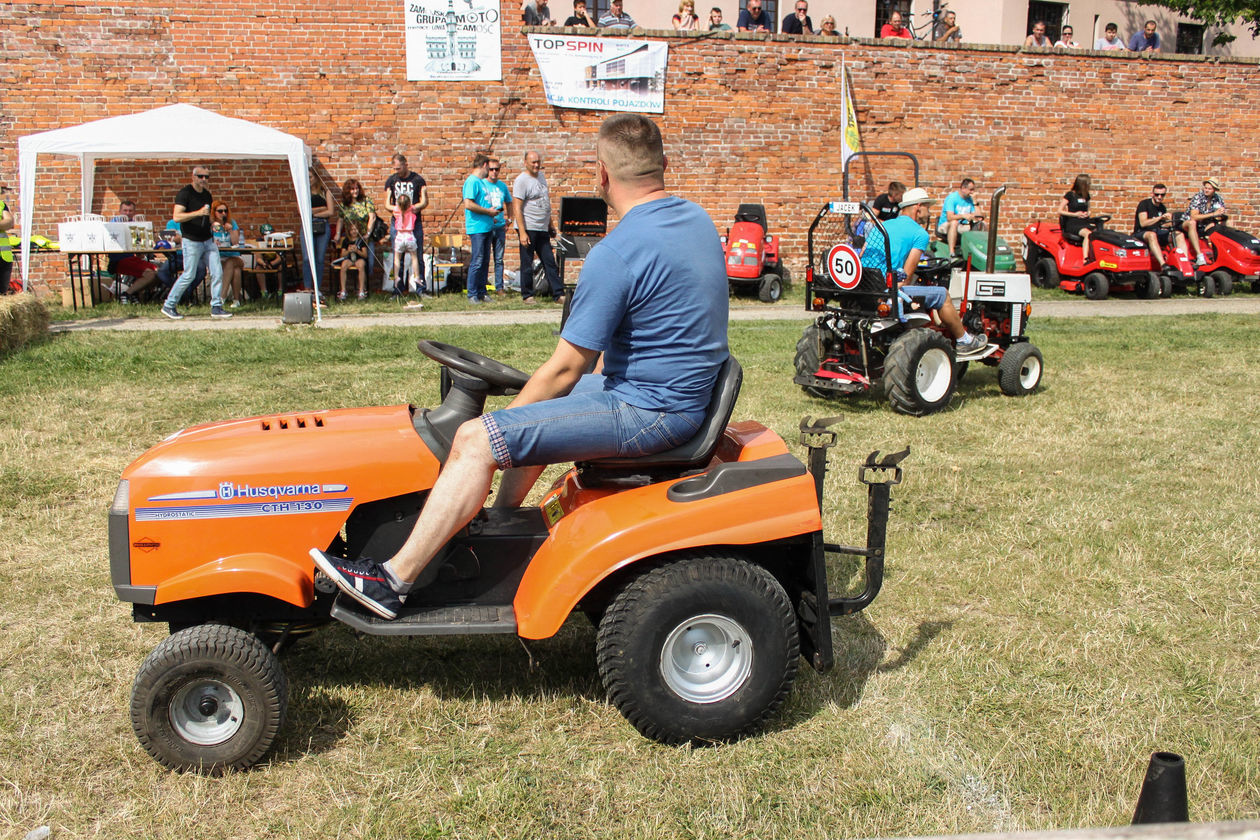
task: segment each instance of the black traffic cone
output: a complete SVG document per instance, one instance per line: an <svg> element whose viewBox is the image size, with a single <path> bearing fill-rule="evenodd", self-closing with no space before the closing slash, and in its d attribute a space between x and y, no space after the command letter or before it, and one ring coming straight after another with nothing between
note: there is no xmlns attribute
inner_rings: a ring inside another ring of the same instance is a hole
<svg viewBox="0 0 1260 840"><path fill-rule="evenodd" d="M1133 825L1188 821L1187 790L1184 759L1178 754L1166 752L1157 752L1152 755L1139 796L1132 822Z"/></svg>

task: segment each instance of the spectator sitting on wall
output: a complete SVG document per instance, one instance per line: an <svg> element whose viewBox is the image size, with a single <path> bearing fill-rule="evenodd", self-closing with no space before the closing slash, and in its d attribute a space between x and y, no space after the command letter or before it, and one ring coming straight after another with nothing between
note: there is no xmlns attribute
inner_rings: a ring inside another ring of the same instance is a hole
<svg viewBox="0 0 1260 840"><path fill-rule="evenodd" d="M933 28L933 42L962 42L961 28L956 24L956 13L951 10L945 12L942 17L937 20Z"/></svg>
<svg viewBox="0 0 1260 840"><path fill-rule="evenodd" d="M900 215L900 203L903 199L906 188L904 184L898 181L890 181L887 192L877 196L873 203L873 208L881 222L889 221Z"/></svg>
<svg viewBox="0 0 1260 840"><path fill-rule="evenodd" d="M746 8L740 11L736 27L740 31L769 32L772 28L771 20L761 7L761 0L747 0Z"/></svg>
<svg viewBox="0 0 1260 840"><path fill-rule="evenodd" d="M821 28L817 34L828 36L840 36L836 29L836 20L830 15L826 15L821 22Z"/></svg>
<svg viewBox="0 0 1260 840"><path fill-rule="evenodd" d="M808 5L807 0L796 0L794 14L786 15L781 24L781 32L785 34L814 34L812 21L808 15Z"/></svg>
<svg viewBox="0 0 1260 840"><path fill-rule="evenodd" d="M1057 48L1080 49L1081 45L1074 41L1074 28L1070 25L1066 25L1062 27L1060 39L1053 44Z"/></svg>
<svg viewBox="0 0 1260 840"><path fill-rule="evenodd" d="M554 25L554 21L551 17L548 5L548 0L535 0L535 3L526 4L523 15L524 24L528 26L550 26Z"/></svg>
<svg viewBox="0 0 1260 840"><path fill-rule="evenodd" d="M710 20L709 31L732 31L730 25L723 22L723 14L720 7L713 7L710 12Z"/></svg>
<svg viewBox="0 0 1260 840"><path fill-rule="evenodd" d="M622 0L611 0L609 11L599 18L598 25L602 28L609 28L632 29L637 25L633 18L624 12Z"/></svg>
<svg viewBox="0 0 1260 840"><path fill-rule="evenodd" d="M891 15L888 22L881 27L879 37L884 38L895 38L912 39L912 32L905 26L900 12L894 11Z"/></svg>
<svg viewBox="0 0 1260 840"><path fill-rule="evenodd" d="M1126 48L1125 44L1118 36L1118 25L1113 22L1106 25L1104 31L1104 37L1097 39L1094 45L1094 50L1122 50Z"/></svg>
<svg viewBox="0 0 1260 840"><path fill-rule="evenodd" d="M1135 32L1128 42L1128 50L1137 52L1159 52L1161 47L1161 39L1157 29L1157 23L1153 20L1146 20L1143 31Z"/></svg>
<svg viewBox="0 0 1260 840"><path fill-rule="evenodd" d="M1053 45L1046 33L1046 25L1044 21L1036 21L1033 26L1032 32L1027 36L1023 45L1026 48L1051 48Z"/></svg>
<svg viewBox="0 0 1260 840"><path fill-rule="evenodd" d="M671 23L675 31L693 31L699 29L699 20L695 12L695 8L693 0L681 0L677 14L673 15Z"/></svg>
<svg viewBox="0 0 1260 840"><path fill-rule="evenodd" d="M585 0L574 0L573 6L574 12L564 23L565 26L578 26L583 27L592 28L596 25L587 14L587 8Z"/></svg>
<svg viewBox="0 0 1260 840"><path fill-rule="evenodd" d="M120 253L109 255L106 269L119 280L119 302L128 303L138 299L139 293L156 282L158 266L145 257L148 255ZM124 200L120 202L118 214L112 220L130 222L134 220L136 215L136 204L130 200ZM123 276L135 278L129 285L124 286L120 281Z"/></svg>

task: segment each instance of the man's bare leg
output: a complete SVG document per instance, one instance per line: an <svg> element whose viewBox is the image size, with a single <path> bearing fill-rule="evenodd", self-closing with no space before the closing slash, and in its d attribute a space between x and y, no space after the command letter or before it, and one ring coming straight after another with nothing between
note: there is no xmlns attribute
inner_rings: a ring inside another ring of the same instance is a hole
<svg viewBox="0 0 1260 840"><path fill-rule="evenodd" d="M954 254L957 243L959 227L959 220L952 220L948 222L947 234L948 252L951 257Z"/></svg>
<svg viewBox="0 0 1260 840"><path fill-rule="evenodd" d="M494 472L497 468L484 427L479 419L465 422L458 430L450 453L406 542L388 563L390 571L405 583L414 582L443 546L481 510L489 493Z"/></svg>
<svg viewBox="0 0 1260 840"><path fill-rule="evenodd" d="M520 507L535 483L544 470L545 466L516 467L503 473L498 491L493 506L498 508L509 507Z"/></svg>
<svg viewBox="0 0 1260 840"><path fill-rule="evenodd" d="M1152 231L1145 231L1144 238L1151 253L1155 258L1161 270L1165 265L1165 263L1158 240L1157 234Z"/></svg>
<svg viewBox="0 0 1260 840"><path fill-rule="evenodd" d="M951 300L947 296L944 302L937 312L941 322L949 331L952 337L957 340L964 336L965 330L958 313Z"/></svg>
<svg viewBox="0 0 1260 840"><path fill-rule="evenodd" d="M1184 226L1184 230L1192 249L1196 259L1202 258L1203 254L1201 249L1197 231L1197 225L1192 221L1187 221Z"/></svg>

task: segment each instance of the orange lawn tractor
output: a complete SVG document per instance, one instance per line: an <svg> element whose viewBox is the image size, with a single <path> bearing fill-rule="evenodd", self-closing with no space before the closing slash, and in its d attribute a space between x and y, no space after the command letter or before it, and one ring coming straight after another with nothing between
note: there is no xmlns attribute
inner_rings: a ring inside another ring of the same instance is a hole
<svg viewBox="0 0 1260 840"><path fill-rule="evenodd" d="M471 351L423 340L419 350L443 366L448 389L440 406L429 411L407 405L285 413L195 426L173 434L125 468L108 515L112 585L138 622L164 622L171 631L139 667L129 708L135 733L152 758L172 769L212 773L251 767L266 755L284 721L288 685L277 655L292 642L336 621L368 636L506 634L532 640L550 638L576 610L597 624L596 660L611 701L644 736L669 744L723 741L755 732L775 713L790 692L801 656L820 673L833 665L831 616L853 613L871 604L881 588L891 486L901 481L904 451L882 458L873 451L858 472L869 494L865 546L825 543L821 511L827 450L837 439L829 421L801 424L808 468L775 433L755 421L729 422L742 380L741 367L730 357L721 370L703 426L690 442L655 456L574 464L534 507L483 509L438 555L435 581L412 592L395 621L382 621L350 600L317 570L308 552L314 546L348 559L391 557L408 535L462 423L482 414L487 396L515 393L528 379L524 373ZM855 555L866 562L862 592L837 598L828 590L828 559Z"/></svg>
<svg viewBox="0 0 1260 840"><path fill-rule="evenodd" d="M762 302L776 302L781 298L783 284L786 280L786 269L780 260L778 239L769 233L764 206L760 204L739 204L733 225L721 239L723 245L728 279L731 290L736 293L755 291Z"/></svg>

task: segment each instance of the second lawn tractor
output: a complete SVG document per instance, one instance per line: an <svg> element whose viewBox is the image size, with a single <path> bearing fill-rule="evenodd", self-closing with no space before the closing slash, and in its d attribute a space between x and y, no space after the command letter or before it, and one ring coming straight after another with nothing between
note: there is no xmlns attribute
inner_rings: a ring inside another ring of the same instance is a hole
<svg viewBox="0 0 1260 840"><path fill-rule="evenodd" d="M945 409L953 395L960 375L972 361L997 367L1000 390L1011 396L1023 396L1037 389L1043 373L1043 354L1027 339L1026 330L1031 310L1029 281L1026 275L969 275L964 280L963 299L959 311L969 330L987 335L988 345L975 353L956 356L954 344L933 317L900 299L895 273L864 268L852 243L852 226L859 214L884 231L869 205L834 201L822 207L810 228L806 307L820 314L796 344L794 382L812 396L830 399L869 392L881 384L894 411L919 416ZM949 285L951 273L964 261L926 257L915 274L919 285Z"/></svg>
<svg viewBox="0 0 1260 840"><path fill-rule="evenodd" d="M739 204L734 223L725 236L721 237L724 249L728 281L733 292L755 292L762 302L776 302L781 298L787 272L780 259L778 238L769 233L764 205L759 204Z"/></svg>

